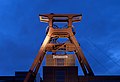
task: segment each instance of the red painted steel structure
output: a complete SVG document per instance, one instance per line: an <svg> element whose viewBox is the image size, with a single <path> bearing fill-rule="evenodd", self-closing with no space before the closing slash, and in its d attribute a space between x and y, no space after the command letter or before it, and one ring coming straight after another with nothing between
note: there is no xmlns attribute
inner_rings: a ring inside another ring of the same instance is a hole
<svg viewBox="0 0 120 82"><path fill-rule="evenodd" d="M45 55L47 51L50 51L54 53L59 50L61 49L65 49L65 51L71 51L75 52L76 55L78 59L82 69L85 76L94 76L94 74L84 55L74 35L75 35L75 32L73 31L73 27L72 23L74 22L78 22L81 21L82 15L80 14L55 14L51 13L53 14L44 14L39 16L41 22L45 22L49 23L49 27L48 28L46 37L38 53L38 54L35 59L24 81L25 82L32 82L33 78L35 78L36 75L42 62ZM67 28L63 28L61 29L58 27L52 24L55 22L66 22L68 23ZM69 44L67 43L56 43L56 40L59 38L68 38L70 42ZM51 44L51 42L52 41L55 43Z"/></svg>

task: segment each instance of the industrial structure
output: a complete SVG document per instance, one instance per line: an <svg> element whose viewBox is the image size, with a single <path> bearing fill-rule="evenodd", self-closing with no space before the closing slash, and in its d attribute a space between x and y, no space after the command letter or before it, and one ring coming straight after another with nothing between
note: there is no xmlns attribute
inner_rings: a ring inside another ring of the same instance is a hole
<svg viewBox="0 0 120 82"><path fill-rule="evenodd" d="M38 73L39 67L40 67L44 57L46 54L46 66L52 66L52 68L57 67L60 67L66 69L75 69L73 68L69 67L71 66L75 67L75 61L75 57L78 58L80 64L82 69L85 76L94 76L94 74L84 55L80 47L80 46L75 37L75 30L73 25L72 24L73 22L77 22L81 21L82 15L80 14L56 14L50 13L52 14L44 14L39 16L41 22L47 22L49 24L46 30L46 37L33 63L24 81L25 82L33 82L34 78L35 78L37 73ZM66 39L66 42L61 42L57 41L60 39ZM59 25L64 23L68 25L66 25L61 27ZM67 81L57 81L60 82L69 82ZM67 54L70 52L72 52L72 54ZM58 25L56 25L57 23ZM56 68L58 69L60 68ZM74 68L76 69L76 70L78 69ZM65 67L67 68L64 68Z"/></svg>

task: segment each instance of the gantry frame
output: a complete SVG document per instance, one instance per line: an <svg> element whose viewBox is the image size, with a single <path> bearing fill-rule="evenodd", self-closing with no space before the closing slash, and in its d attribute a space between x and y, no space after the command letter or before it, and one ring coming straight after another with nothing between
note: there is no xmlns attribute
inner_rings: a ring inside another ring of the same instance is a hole
<svg viewBox="0 0 120 82"><path fill-rule="evenodd" d="M74 22L78 22L81 21L82 15L80 14L55 14L51 13L53 14L45 14L39 15L41 23L42 22L47 22L49 25L49 29L41 47L39 50L38 54L35 59L24 81L25 82L32 82L36 76L36 75L38 72L40 66L46 53L46 51L50 51L55 52L62 47L65 47L62 45L66 45L68 46L73 45L72 47L68 49L66 48L67 51L74 51L78 59L82 69L85 76L94 76L94 74L84 55L81 49L79 44L76 39L74 35L75 35L72 29L73 29L72 23ZM72 44L68 45L65 43L61 45L59 43L59 47L55 49L53 49L53 45L54 47L55 45L54 43L52 46L48 46L48 45L52 38L57 38L55 37L59 38L61 37L68 38L71 43ZM53 28L53 22L68 22L68 27L63 29L62 29L56 28L58 29ZM75 48L72 48L73 47Z"/></svg>

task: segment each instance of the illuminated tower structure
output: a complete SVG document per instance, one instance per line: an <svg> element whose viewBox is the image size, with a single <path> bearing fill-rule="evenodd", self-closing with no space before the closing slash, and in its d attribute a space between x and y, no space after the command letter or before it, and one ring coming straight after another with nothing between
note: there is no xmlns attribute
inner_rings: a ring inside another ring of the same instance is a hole
<svg viewBox="0 0 120 82"><path fill-rule="evenodd" d="M81 21L82 15L80 14L55 14L51 13L53 14L44 14L39 16L41 22L47 22L49 24L46 30L46 37L38 53L38 54L35 59L24 81L25 82L33 82L31 81L35 78L41 64L45 55L47 55L46 58L46 65L49 66L53 65L54 66L74 66L75 64L75 54L78 59L81 66L83 72L85 76L94 76L94 74L84 55L81 49L79 44L76 39L74 35L75 35L75 31L73 26L72 24L73 22L77 22ZM56 25L54 25L58 23L59 24L63 23L67 23L67 25L62 27L60 27ZM58 42L58 38L59 39L61 38L65 38L68 40L65 42ZM74 52L74 54L69 54L66 52ZM48 55L48 52L51 52L51 54Z"/></svg>

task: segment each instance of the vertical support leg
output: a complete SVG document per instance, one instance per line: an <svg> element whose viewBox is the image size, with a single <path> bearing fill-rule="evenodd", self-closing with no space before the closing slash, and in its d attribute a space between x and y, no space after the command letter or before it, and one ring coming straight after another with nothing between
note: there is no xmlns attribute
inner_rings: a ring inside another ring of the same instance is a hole
<svg viewBox="0 0 120 82"><path fill-rule="evenodd" d="M81 57L77 54L79 53L76 53L76 55L80 64L83 71L84 75L87 75L87 71L85 67L84 68L84 64Z"/></svg>
<svg viewBox="0 0 120 82"><path fill-rule="evenodd" d="M76 53L78 54L76 54L78 58L79 62L81 65L83 71L86 77L86 75L94 76L94 74L91 68L90 67L90 66L87 61L78 43L74 35L72 33L72 36L70 36L70 41L74 44L76 48Z"/></svg>
<svg viewBox="0 0 120 82"><path fill-rule="evenodd" d="M35 73L36 74L41 64L44 57L45 53L46 44L49 42L51 37L48 35L47 35L38 53L38 54L35 59L26 77L24 81L25 82L31 82L29 80L33 73L34 74ZM35 76L36 76L36 75L35 74Z"/></svg>

